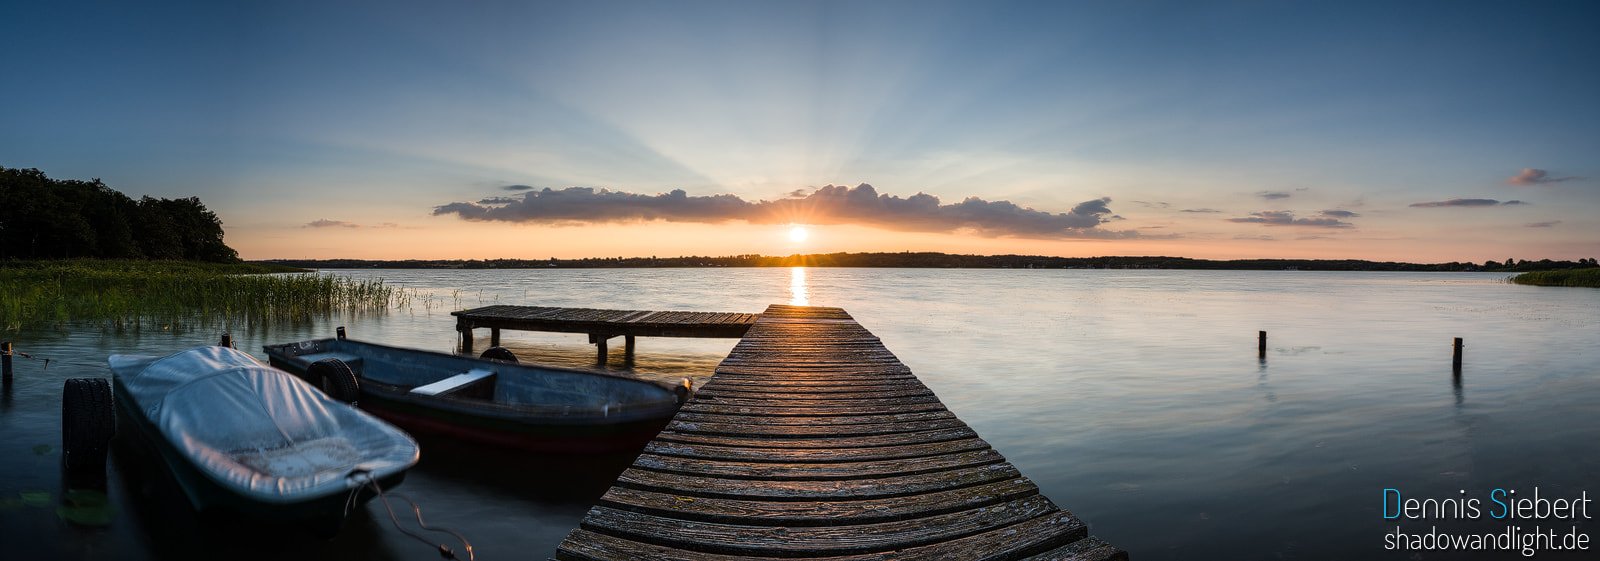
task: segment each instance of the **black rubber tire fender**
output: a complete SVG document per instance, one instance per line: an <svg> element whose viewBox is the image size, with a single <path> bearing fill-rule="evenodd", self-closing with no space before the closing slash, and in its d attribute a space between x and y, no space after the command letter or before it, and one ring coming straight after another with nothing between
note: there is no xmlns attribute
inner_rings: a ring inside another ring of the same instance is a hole
<svg viewBox="0 0 1600 561"><path fill-rule="evenodd" d="M75 378L66 380L63 390L62 409L62 465L69 471L105 469L109 445L116 432L113 396L109 382L102 378Z"/></svg>
<svg viewBox="0 0 1600 561"><path fill-rule="evenodd" d="M352 369L343 361L337 358L326 358L312 363L307 369L307 378L327 395L335 400L355 405L359 399L360 393L359 383Z"/></svg>
<svg viewBox="0 0 1600 561"><path fill-rule="evenodd" d="M502 346L496 346L486 349L480 356L482 359L513 363L518 363L519 361L512 351Z"/></svg>

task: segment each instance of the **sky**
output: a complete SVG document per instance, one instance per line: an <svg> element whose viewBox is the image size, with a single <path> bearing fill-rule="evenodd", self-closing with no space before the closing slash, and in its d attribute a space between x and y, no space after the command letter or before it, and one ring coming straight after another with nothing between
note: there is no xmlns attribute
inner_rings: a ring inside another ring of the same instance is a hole
<svg viewBox="0 0 1600 561"><path fill-rule="evenodd" d="M246 259L521 259L901 251L1072 256L1162 255L1217 259L1296 258L1437 262L1600 257L1600 5L1589 2L425 2L22 2L0 5L0 167L39 169L55 179L98 179L132 197L198 197L223 220L227 242ZM796 225L810 233L803 242L789 236Z"/></svg>

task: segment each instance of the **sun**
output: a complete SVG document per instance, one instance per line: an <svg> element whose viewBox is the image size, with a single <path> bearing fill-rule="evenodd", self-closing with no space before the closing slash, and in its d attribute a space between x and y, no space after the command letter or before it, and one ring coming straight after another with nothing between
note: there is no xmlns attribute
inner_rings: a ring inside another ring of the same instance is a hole
<svg viewBox="0 0 1600 561"><path fill-rule="evenodd" d="M794 226L789 232L788 236L791 241L797 243L804 242L808 237L808 232L803 226Z"/></svg>

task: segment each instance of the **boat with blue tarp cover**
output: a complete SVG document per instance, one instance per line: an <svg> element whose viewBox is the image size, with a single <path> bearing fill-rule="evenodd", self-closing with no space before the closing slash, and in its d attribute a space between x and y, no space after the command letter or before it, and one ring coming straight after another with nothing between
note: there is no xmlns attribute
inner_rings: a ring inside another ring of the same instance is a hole
<svg viewBox="0 0 1600 561"><path fill-rule="evenodd" d="M350 507L374 496L368 483L374 481L386 489L398 485L420 457L417 443L403 431L345 403L333 399L289 373L264 365L248 354L229 347L207 345L163 357L122 355L109 356L115 405L123 425L153 445L197 511L223 508L268 520L303 522L317 532L331 535L342 526Z"/></svg>

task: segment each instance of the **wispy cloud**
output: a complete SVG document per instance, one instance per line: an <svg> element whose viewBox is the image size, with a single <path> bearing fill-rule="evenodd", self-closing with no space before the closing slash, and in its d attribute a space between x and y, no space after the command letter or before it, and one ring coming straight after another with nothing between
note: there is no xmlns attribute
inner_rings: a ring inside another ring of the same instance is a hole
<svg viewBox="0 0 1600 561"><path fill-rule="evenodd" d="M1273 200L1289 198L1292 196L1290 193L1278 191L1261 191L1256 193L1257 196L1265 200Z"/></svg>
<svg viewBox="0 0 1600 561"><path fill-rule="evenodd" d="M773 201L747 201L733 194L691 196L681 189L654 195L578 187L529 191L520 198L494 197L475 202L457 202L434 207L433 216L454 214L465 220L555 224L586 224L659 221L715 224L738 220L759 224L805 223L819 225L854 224L897 231L920 232L945 232L968 231L984 237L1018 237L1042 239L1079 238L1138 238L1138 232L1097 229L1101 224L1122 218L1111 212L1108 197L1084 201L1063 214L1025 208L1008 201L988 201L972 196L957 203L943 204L937 196L920 193L905 198L877 192L869 183L851 187L826 185L809 193L795 192L792 197Z"/></svg>
<svg viewBox="0 0 1600 561"><path fill-rule="evenodd" d="M1555 226L1563 222L1559 220L1553 220L1555 221L1550 221L1531 223L1525 225L1526 227L1533 228L1550 228Z"/></svg>
<svg viewBox="0 0 1600 561"><path fill-rule="evenodd" d="M1333 218L1350 218L1359 217L1359 214L1351 211L1341 210L1325 210L1321 212L1321 216Z"/></svg>
<svg viewBox="0 0 1600 561"><path fill-rule="evenodd" d="M1179 212L1185 213L1221 213L1222 211L1214 209L1206 208L1202 208L1198 209L1184 209Z"/></svg>
<svg viewBox="0 0 1600 561"><path fill-rule="evenodd" d="M1503 202L1493 199L1469 198L1456 198L1442 201L1421 202L1413 203L1407 206L1424 208L1431 207L1483 207L1505 205L1523 205L1528 204L1518 200L1512 200Z"/></svg>
<svg viewBox="0 0 1600 561"><path fill-rule="evenodd" d="M307 228L327 228L331 227L356 228L402 228L398 223L390 222L386 222L371 226L365 226L361 224L346 221L326 219L320 219L301 226Z"/></svg>
<svg viewBox="0 0 1600 561"><path fill-rule="evenodd" d="M1573 176L1557 177L1551 177L1546 170L1531 168L1524 168L1521 172L1505 181L1506 183L1516 185L1537 185L1563 182L1568 181L1585 179L1582 177Z"/></svg>
<svg viewBox="0 0 1600 561"><path fill-rule="evenodd" d="M1170 203L1162 202L1136 201L1130 201L1141 206L1148 208L1165 209L1170 207Z"/></svg>
<svg viewBox="0 0 1600 561"><path fill-rule="evenodd" d="M1332 217L1316 218L1295 218L1291 211L1263 211L1262 212L1252 213L1249 217L1227 218L1226 221L1238 223L1253 223L1274 226L1287 226L1337 228L1349 228L1355 225Z"/></svg>
<svg viewBox="0 0 1600 561"><path fill-rule="evenodd" d="M311 228L344 227L347 228L357 228L362 227L358 224L344 221L327 219L320 219L315 221L307 223L302 227Z"/></svg>
<svg viewBox="0 0 1600 561"><path fill-rule="evenodd" d="M535 189L533 186L516 184L517 185L507 185L500 188L507 191L527 191Z"/></svg>

